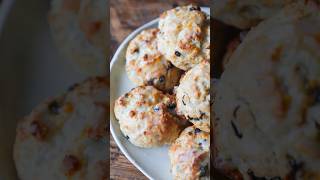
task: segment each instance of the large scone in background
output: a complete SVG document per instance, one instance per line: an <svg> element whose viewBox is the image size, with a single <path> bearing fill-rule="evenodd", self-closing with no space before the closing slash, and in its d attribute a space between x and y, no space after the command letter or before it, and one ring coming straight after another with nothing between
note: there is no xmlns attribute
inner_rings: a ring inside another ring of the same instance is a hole
<svg viewBox="0 0 320 180"><path fill-rule="evenodd" d="M50 0L37 0L31 1L17 0L14 4L8 16L1 35L0 36L0 83L1 81L0 105L0 179L4 179L13 180L17 179L12 156L13 143L15 137L16 121L28 113L40 102L50 96L54 96L60 94L64 91L71 85L84 79L82 75L75 70L75 68L60 56L54 45L49 29L47 21L47 13L49 9Z"/></svg>

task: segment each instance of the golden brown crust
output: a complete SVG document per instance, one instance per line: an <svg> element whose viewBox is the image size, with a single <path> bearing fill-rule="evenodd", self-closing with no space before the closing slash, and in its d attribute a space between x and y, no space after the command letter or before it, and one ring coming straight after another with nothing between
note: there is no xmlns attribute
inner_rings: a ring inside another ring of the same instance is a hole
<svg viewBox="0 0 320 180"><path fill-rule="evenodd" d="M182 71L175 67L158 51L157 44L157 38L159 30L156 28L152 28L143 31L132 40L129 44L126 55L126 69L129 79L133 81L136 85L152 85L159 89L164 90L169 90L173 88L178 82L182 73Z"/></svg>
<svg viewBox="0 0 320 180"><path fill-rule="evenodd" d="M175 102L165 94L155 88L151 86L139 86L119 98L115 103L114 111L116 116L119 121L121 131L127 138L130 142L137 146L142 147L154 147L161 146L167 144L171 144L177 137L181 129L180 123L178 117L174 115L175 107Z"/></svg>
<svg viewBox="0 0 320 180"><path fill-rule="evenodd" d="M179 86L176 89L177 108L179 113L183 115L191 122L196 126L201 129L208 132L210 131L210 88L210 65L208 61L204 61L194 67L190 70L181 78Z"/></svg>
<svg viewBox="0 0 320 180"><path fill-rule="evenodd" d="M175 8L163 13L160 17L159 25L160 33L158 39L158 46L161 53L177 67L184 70L188 70L193 67L197 64L204 60L210 60L210 17L205 14L200 8L192 5Z"/></svg>
<svg viewBox="0 0 320 180"><path fill-rule="evenodd" d="M170 147L169 151L169 155L171 163L171 169L174 179L199 180L197 179L205 180L210 179L209 164L210 134L199 129L193 126L187 128L181 133L179 137Z"/></svg>

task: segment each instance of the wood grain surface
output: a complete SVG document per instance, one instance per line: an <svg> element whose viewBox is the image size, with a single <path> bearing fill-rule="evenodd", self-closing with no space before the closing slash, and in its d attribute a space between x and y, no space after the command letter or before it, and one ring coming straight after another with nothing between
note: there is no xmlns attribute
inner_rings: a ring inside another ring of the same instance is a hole
<svg viewBox="0 0 320 180"><path fill-rule="evenodd" d="M164 11L172 8L179 5L184 5L192 3L201 6L209 6L210 0L167 0L110 0L110 38L111 42L110 51L111 54L110 61L114 53L122 41L133 31L142 25L156 18ZM131 164L121 152L114 141L111 135L110 138L110 180L143 180L147 179L138 169Z"/></svg>

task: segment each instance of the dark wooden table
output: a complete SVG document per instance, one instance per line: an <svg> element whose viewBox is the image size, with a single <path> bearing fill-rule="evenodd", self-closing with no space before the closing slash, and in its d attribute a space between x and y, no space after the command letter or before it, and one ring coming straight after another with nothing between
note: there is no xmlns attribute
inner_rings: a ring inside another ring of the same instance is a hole
<svg viewBox="0 0 320 180"><path fill-rule="evenodd" d="M134 30L144 24L156 18L164 11L176 6L181 5L185 5L190 3L195 4L201 6L209 6L210 0L186 0L182 1L174 0L110 0L110 27L111 39L110 60L121 42ZM110 180L143 180L147 179L140 171L131 164L121 152L114 141L112 137L110 137Z"/></svg>

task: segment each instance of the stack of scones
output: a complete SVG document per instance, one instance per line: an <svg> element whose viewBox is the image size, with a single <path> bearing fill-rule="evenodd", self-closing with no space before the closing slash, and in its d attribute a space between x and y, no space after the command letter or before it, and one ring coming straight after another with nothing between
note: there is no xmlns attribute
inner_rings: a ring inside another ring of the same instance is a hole
<svg viewBox="0 0 320 180"><path fill-rule="evenodd" d="M134 145L143 148L152 148L166 145L170 145L169 151L169 155L171 163L171 171L174 179L182 179L186 180L201 179L210 179L209 165L210 159L210 128L210 16L203 12L200 7L192 5L177 7L161 14L158 28L147 29L141 32L129 43L126 55L126 71L129 78L137 87L118 98L115 103L114 109L115 115L119 122L120 128L124 136Z"/></svg>

